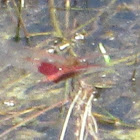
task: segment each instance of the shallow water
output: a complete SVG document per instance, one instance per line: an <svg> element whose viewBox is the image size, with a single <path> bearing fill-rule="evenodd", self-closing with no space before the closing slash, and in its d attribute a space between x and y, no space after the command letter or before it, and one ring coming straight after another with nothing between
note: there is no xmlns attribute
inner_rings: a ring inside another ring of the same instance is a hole
<svg viewBox="0 0 140 140"><path fill-rule="evenodd" d="M89 85L97 87L98 91L98 96L97 101L93 101L93 112L102 113L106 110L112 115L129 124L135 125L139 125L139 104L139 97L140 75L139 70L140 68L139 63L140 23L140 8L138 0L111 0L96 1L88 0L86 2L82 0L77 2L71 1L72 9L68 11L64 9L64 2L56 0L55 2L57 19L55 22L58 22L61 30L67 42L72 42L72 49L80 57L86 56L89 63L99 63L101 67L96 70L91 69L84 74L82 74L73 80L78 81L85 79ZM15 43L14 38L16 33L17 21L16 13L12 2L9 2L7 6L1 5L0 22L0 89L0 115L1 113L0 137L6 140L11 139L15 140L32 139L42 139L55 140L59 138L61 132L67 109L69 108L69 104L66 105L66 110L64 112L60 108L56 108L32 118L33 115L48 106L52 106L66 98L64 94L66 82L64 81L57 83L45 83L41 82L47 77L38 72L37 65L25 60L28 56L34 59L46 60L52 62L56 61L58 64L62 59L57 61L57 58L48 57L41 53L42 48L47 50L50 49L58 50L59 44L54 42L61 40L60 36L52 20L52 16L49 10L49 2L45 0L39 1L40 0L31 0L25 3L25 6L22 10L22 16L25 27L29 33L52 32L51 35L34 36L29 39L29 42L26 41L24 32L21 28L20 35L21 40ZM99 139L106 140L119 140L131 138L135 140L140 138L138 135L131 135L136 132L139 133L138 129L133 130L129 127L124 128L120 127L112 126L107 122L102 125L99 120ZM128 60L118 63L111 67L104 67L104 61L100 54L98 43L102 43L105 47L113 62L125 58L134 54L137 54L137 61L134 65L129 62L135 63L135 56L131 61L131 56ZM66 133L66 140L74 139L75 125L75 116L73 115L70 120L68 129ZM80 33L85 35L85 39L78 40L74 39L76 33ZM88 24L80 28L77 27L85 23ZM65 53L61 52L65 55L69 53L64 48ZM130 80L134 74L134 81ZM75 92L79 91L77 87L74 91ZM9 119L7 118L12 115L14 116ZM102 78L105 72L106 77ZM86 22L92 20L90 24ZM25 120L25 123L19 124ZM14 126L18 126L10 130ZM70 87L70 92L73 87ZM99 106L102 110L100 112ZM102 83L105 87L103 88Z"/></svg>

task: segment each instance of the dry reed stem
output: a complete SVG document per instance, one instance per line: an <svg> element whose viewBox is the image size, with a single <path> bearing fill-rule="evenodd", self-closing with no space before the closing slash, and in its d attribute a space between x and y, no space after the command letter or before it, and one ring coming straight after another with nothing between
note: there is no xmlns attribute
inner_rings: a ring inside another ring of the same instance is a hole
<svg viewBox="0 0 140 140"><path fill-rule="evenodd" d="M81 121L82 125L81 127L79 140L84 140L84 137L86 125L87 119L88 117L89 107L91 104L91 102L94 96L92 95L91 95L87 103L83 117Z"/></svg>
<svg viewBox="0 0 140 140"><path fill-rule="evenodd" d="M66 117L63 127L60 137L60 140L64 140L65 133L67 128L69 119L73 109L81 93L82 93L82 89L80 89L78 93L75 97L72 103L71 104Z"/></svg>

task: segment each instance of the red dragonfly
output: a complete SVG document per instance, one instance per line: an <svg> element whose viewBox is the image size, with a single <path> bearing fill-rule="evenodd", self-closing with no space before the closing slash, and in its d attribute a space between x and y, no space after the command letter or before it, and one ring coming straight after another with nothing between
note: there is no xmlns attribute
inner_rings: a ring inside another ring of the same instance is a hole
<svg viewBox="0 0 140 140"><path fill-rule="evenodd" d="M47 81L54 82L56 83L63 80L74 76L80 73L85 71L89 68L96 67L100 67L100 65L97 65L89 64L86 62L81 62L82 59L81 59L74 57L70 57L72 58L68 57L64 58L64 57L53 54L49 54L49 53L47 54L48 58L56 59L56 62L50 62L46 60L37 60L29 58L25 59L29 61L30 61L35 64L37 64L37 66L38 72L39 72L46 76L47 78L46 82ZM58 63L57 61L58 59Z"/></svg>

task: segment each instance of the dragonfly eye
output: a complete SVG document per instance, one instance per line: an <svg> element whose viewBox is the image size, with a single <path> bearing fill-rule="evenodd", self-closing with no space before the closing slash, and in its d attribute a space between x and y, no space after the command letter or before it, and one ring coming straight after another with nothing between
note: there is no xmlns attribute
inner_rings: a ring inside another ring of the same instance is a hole
<svg viewBox="0 0 140 140"><path fill-rule="evenodd" d="M60 67L59 70L60 71L64 70Z"/></svg>

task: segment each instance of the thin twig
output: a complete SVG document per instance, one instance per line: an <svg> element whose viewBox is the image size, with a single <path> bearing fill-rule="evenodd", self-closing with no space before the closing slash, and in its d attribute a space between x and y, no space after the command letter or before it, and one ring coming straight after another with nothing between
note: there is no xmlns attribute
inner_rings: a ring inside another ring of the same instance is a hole
<svg viewBox="0 0 140 140"><path fill-rule="evenodd" d="M19 123L16 125L8 129L2 133L0 134L0 138L1 138L9 133L13 131L24 124L31 121L32 120L37 117L41 115L41 114L45 114L44 113L57 107L59 107L66 104L66 102L67 104L69 100L67 99L62 101L61 101L49 107L46 107L46 108L42 110L37 113L34 114L30 116L25 118L25 120L20 123Z"/></svg>

